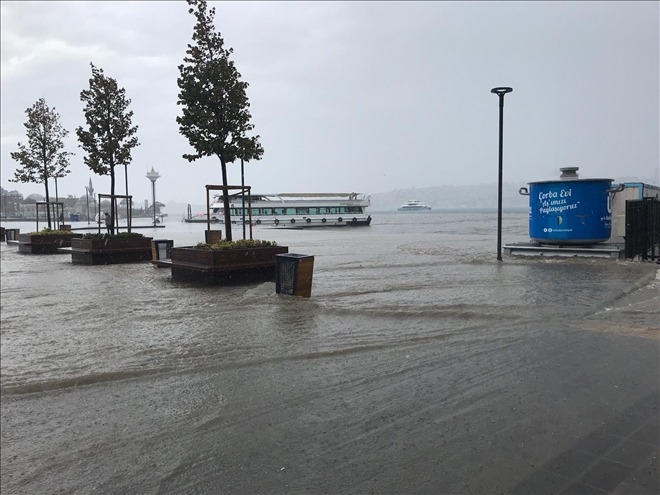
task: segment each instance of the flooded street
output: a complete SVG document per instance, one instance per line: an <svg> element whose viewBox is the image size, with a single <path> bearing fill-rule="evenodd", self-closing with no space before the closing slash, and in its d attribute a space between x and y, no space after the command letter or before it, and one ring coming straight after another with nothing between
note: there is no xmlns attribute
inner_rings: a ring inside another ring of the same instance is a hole
<svg viewBox="0 0 660 495"><path fill-rule="evenodd" d="M274 282L228 287L206 287L172 281L169 269L157 269L149 263L101 266L71 265L70 255L21 255L14 246L1 245L1 490L3 494L86 493L180 494L185 493L404 493L658 493L659 318L660 286L657 264L593 259L496 258L496 213L432 213L426 214L373 213L372 227L308 230L254 229L254 238L277 241L291 252L315 255L312 299L276 295ZM205 225L180 223L171 218L164 229L144 229L139 232L183 246L202 241ZM527 214L505 213L503 242L527 241Z"/></svg>

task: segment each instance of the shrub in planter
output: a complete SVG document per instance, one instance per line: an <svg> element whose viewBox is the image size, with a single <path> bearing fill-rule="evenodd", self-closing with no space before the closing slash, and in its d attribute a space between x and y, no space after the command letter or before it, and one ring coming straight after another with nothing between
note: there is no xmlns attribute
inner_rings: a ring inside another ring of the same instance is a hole
<svg viewBox="0 0 660 495"><path fill-rule="evenodd" d="M119 239L134 238L142 238L145 236L140 233L127 232L124 232L112 235L105 233L87 233L83 235L83 239L111 239L115 238Z"/></svg>
<svg viewBox="0 0 660 495"><path fill-rule="evenodd" d="M83 234L77 234L70 231L52 230L54 229L46 228L41 231L21 234L18 235L19 247L19 252L35 254L53 254L57 253L59 248L71 247L72 239L81 238Z"/></svg>
<svg viewBox="0 0 660 495"><path fill-rule="evenodd" d="M288 252L288 247L278 246L275 242L258 240L246 240L228 241L224 240L214 244L200 243L195 246L178 248L173 247L171 253L173 279L192 279L210 283L239 283L260 280L274 280L276 256Z"/></svg>
<svg viewBox="0 0 660 495"><path fill-rule="evenodd" d="M273 241L267 241L255 239L247 239L243 240L231 241L223 240L215 244L199 243L195 246L195 249L210 250L214 251L229 250L262 247L276 247L277 243Z"/></svg>
<svg viewBox="0 0 660 495"><path fill-rule="evenodd" d="M72 263L91 264L128 263L151 260L151 238L138 233L120 233L115 235L92 233L88 233L81 238L72 240Z"/></svg>
<svg viewBox="0 0 660 495"><path fill-rule="evenodd" d="M31 232L28 234L33 236L37 235L74 235L73 232L69 231L61 230L55 230L47 227L42 230L37 232Z"/></svg>

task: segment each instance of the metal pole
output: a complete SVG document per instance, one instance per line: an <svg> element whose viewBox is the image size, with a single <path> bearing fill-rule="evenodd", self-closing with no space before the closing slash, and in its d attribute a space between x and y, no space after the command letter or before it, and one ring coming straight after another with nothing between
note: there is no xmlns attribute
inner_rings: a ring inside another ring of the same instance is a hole
<svg viewBox="0 0 660 495"><path fill-rule="evenodd" d="M57 217L57 221L58 231L61 227L60 222L59 210L59 206L57 203L59 203L58 195L57 176L55 176L54 179L55 183L56 195L56 202Z"/></svg>
<svg viewBox="0 0 660 495"><path fill-rule="evenodd" d="M241 192L242 198L242 214L243 234L243 238L245 241L246 237L245 214L245 199L244 176L244 161L242 157L241 159L241 184L242 188L243 188Z"/></svg>
<svg viewBox="0 0 660 495"><path fill-rule="evenodd" d="M156 225L156 213L155 194L155 181L156 180L152 181L153 205L153 222L154 228Z"/></svg>
<svg viewBox="0 0 660 495"><path fill-rule="evenodd" d="M492 89L491 92L499 96L499 160L498 183L498 217L497 250L497 260L502 262L501 249L502 219L502 191L503 169L503 122L504 100L505 94L513 91L513 89L509 87L498 87Z"/></svg>

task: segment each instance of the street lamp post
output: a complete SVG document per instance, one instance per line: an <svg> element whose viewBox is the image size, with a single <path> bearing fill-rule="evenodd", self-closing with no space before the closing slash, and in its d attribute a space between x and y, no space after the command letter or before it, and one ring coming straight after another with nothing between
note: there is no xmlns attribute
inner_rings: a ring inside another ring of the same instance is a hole
<svg viewBox="0 0 660 495"><path fill-rule="evenodd" d="M504 100L505 94L512 92L514 88L508 87L496 87L491 90L491 93L497 94L499 98L499 165L498 188L498 226L497 249L497 260L502 262L501 249L502 214L502 191L503 169L503 122Z"/></svg>
<svg viewBox="0 0 660 495"><path fill-rule="evenodd" d="M155 185L156 181L160 176L153 168L145 175L151 181L152 185L152 189L153 211L153 226L156 227L156 202Z"/></svg>
<svg viewBox="0 0 660 495"><path fill-rule="evenodd" d="M88 225L90 225L90 221L89 202L89 195L88 186L85 186L86 192L86 197L87 215Z"/></svg>

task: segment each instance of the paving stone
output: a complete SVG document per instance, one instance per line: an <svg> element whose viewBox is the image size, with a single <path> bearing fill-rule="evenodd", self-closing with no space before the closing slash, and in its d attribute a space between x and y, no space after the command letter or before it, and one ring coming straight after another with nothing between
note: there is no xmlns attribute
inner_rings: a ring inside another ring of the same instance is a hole
<svg viewBox="0 0 660 495"><path fill-rule="evenodd" d="M544 467L548 470L554 473L571 478L576 476L591 466L599 458L590 454L574 450L568 450L546 463Z"/></svg>
<svg viewBox="0 0 660 495"><path fill-rule="evenodd" d="M657 447L660 442L660 429L658 423L654 422L648 422L642 426L638 432L631 436L631 439L638 442L645 443L652 446Z"/></svg>
<svg viewBox="0 0 660 495"><path fill-rule="evenodd" d="M570 482L570 479L548 471L544 469L538 469L516 486L508 493L511 495L551 495L558 494L562 488Z"/></svg>
<svg viewBox="0 0 660 495"><path fill-rule="evenodd" d="M613 495L658 495L660 488L656 483L655 487L651 484L644 485L636 481L628 480L619 484L612 492Z"/></svg>
<svg viewBox="0 0 660 495"><path fill-rule="evenodd" d="M571 449L598 456L602 456L604 454L622 440L621 438L595 431L578 440L571 448Z"/></svg>
<svg viewBox="0 0 660 495"><path fill-rule="evenodd" d="M620 437L627 437L633 433L641 424L645 422L648 417L630 416L618 416L620 417L613 418L607 421L598 431L607 434Z"/></svg>
<svg viewBox="0 0 660 495"><path fill-rule="evenodd" d="M655 446L630 440L625 440L620 444L611 452L606 455L606 459L630 466L634 468L638 467L658 449Z"/></svg>
<svg viewBox="0 0 660 495"><path fill-rule="evenodd" d="M603 490L587 485L578 483L574 483L565 490L563 491L561 495L603 495L608 493Z"/></svg>
<svg viewBox="0 0 660 495"><path fill-rule="evenodd" d="M584 483L609 492L626 479L635 470L629 466L603 459L587 471L579 480L580 483Z"/></svg>

